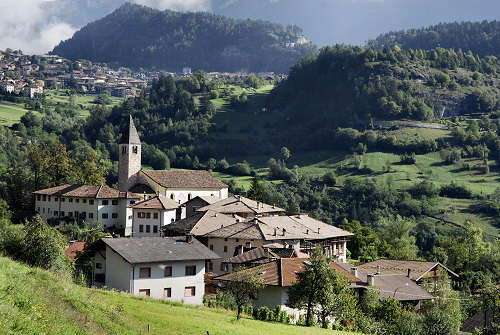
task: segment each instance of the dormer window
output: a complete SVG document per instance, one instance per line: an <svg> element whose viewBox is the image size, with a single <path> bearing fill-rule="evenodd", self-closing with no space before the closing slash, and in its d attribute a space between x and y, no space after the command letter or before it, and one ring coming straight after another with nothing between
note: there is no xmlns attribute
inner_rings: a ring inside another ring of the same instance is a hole
<svg viewBox="0 0 500 335"><path fill-rule="evenodd" d="M137 146L133 146L133 153L136 154L138 153L138 147Z"/></svg>

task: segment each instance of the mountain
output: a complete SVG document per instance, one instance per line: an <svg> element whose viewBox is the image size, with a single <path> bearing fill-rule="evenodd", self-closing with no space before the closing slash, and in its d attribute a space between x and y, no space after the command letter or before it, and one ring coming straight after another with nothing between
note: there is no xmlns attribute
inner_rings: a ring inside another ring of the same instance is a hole
<svg viewBox="0 0 500 335"><path fill-rule="evenodd" d="M475 54L482 56L495 55L500 55L500 21L483 21L477 22L445 23L419 29L412 29L386 33L379 36L375 39L368 42L368 46L374 47L380 49L384 47L392 47L396 45L404 49L433 49L439 47L443 48L467 51L471 51Z"/></svg>
<svg viewBox="0 0 500 335"><path fill-rule="evenodd" d="M74 34L73 38L62 42L51 52L69 59L86 59L136 68L153 68L179 72L184 66L207 71L224 71L273 72L284 73L299 60L315 52L315 47L304 38L301 29L296 26L284 26L263 21L238 20L203 12L191 13L181 13L168 10L161 11L142 6L127 3L109 15L100 20L89 24Z"/></svg>

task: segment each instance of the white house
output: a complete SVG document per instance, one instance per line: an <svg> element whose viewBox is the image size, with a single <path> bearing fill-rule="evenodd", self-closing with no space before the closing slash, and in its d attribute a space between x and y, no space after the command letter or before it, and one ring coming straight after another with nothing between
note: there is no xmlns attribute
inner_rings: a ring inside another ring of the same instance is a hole
<svg viewBox="0 0 500 335"><path fill-rule="evenodd" d="M176 210L178 209L179 205L172 200L168 199L161 195L141 201L129 206L132 210L132 237L157 236L157 237L161 236L161 228L166 225L173 223L176 218Z"/></svg>
<svg viewBox="0 0 500 335"><path fill-rule="evenodd" d="M297 273L304 271L307 258L282 258L260 265L251 268L240 270L248 273L248 275L262 278L264 287L259 293L257 299L252 302L254 306L259 307L266 306L272 309L279 305L281 309L287 312L292 322L295 323L301 314L305 314L305 312L287 306L288 300L288 289L297 281ZM355 283L360 280L334 262L330 262L332 268L344 275L351 283ZM229 281L233 280L235 272L214 278L215 280Z"/></svg>
<svg viewBox="0 0 500 335"><path fill-rule="evenodd" d="M132 227L132 209L127 207L141 199L142 195L126 192L122 192L104 185L99 186L85 185L72 185L67 184L59 186L40 190L34 192L35 200L35 210L44 220L53 219L66 219L75 220L81 222L85 221L90 222L101 222L104 228L110 228L114 227L131 231Z"/></svg>
<svg viewBox="0 0 500 335"><path fill-rule="evenodd" d="M95 268L94 285L101 285L138 296L148 296L158 299L166 299L196 305L202 305L205 288L204 282L205 268L205 261L219 257L195 239L183 237L171 237L167 238L155 237L148 237L132 238L104 238L101 245L102 251L95 252Z"/></svg>

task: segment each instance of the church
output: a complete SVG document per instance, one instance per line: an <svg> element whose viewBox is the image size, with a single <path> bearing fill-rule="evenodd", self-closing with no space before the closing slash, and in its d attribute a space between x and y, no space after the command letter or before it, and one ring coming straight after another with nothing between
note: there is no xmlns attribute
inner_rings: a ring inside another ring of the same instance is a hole
<svg viewBox="0 0 500 335"><path fill-rule="evenodd" d="M228 198L228 186L211 176L208 171L198 170L143 170L141 163L141 141L131 115L128 125L122 133L119 143L119 157L118 190L106 185L73 185L67 184L35 191L35 210L44 220L57 219L81 222L100 222L106 230L120 231L125 236L133 235L135 227L159 232L162 226L186 217L185 207L179 206L196 197L211 197L221 200ZM175 210L175 214L167 222L162 215L146 217L149 212L144 210L154 197L159 199L156 203L164 204L168 203L168 210ZM138 222L147 218L147 225L133 224Z"/></svg>

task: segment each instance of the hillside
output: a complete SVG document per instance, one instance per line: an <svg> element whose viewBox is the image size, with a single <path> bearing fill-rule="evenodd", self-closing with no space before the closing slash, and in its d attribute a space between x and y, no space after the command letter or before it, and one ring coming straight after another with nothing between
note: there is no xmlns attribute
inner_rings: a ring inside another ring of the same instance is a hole
<svg viewBox="0 0 500 335"><path fill-rule="evenodd" d="M206 13L181 13L167 10L161 11L142 6L127 3L109 15L100 20L89 24L76 33L71 39L61 42L51 53L70 59L87 59L92 61L109 63L136 68L153 68L179 72L186 66L207 71L234 72L240 71L257 72L273 72L284 73L296 62L314 51L314 46L309 43L296 43L303 38L301 29L295 26L284 27L281 25L263 21L238 20Z"/></svg>
<svg viewBox="0 0 500 335"><path fill-rule="evenodd" d="M0 256L0 321L0 333L33 334L145 334L150 324L152 334L211 334L220 335L273 334L343 334L345 333L315 328L308 328L244 319L236 322L234 313L223 310L187 306L177 303L171 303L134 297L121 293L80 287L50 272L25 266Z"/></svg>
<svg viewBox="0 0 500 335"><path fill-rule="evenodd" d="M498 99L500 92L500 63L497 58L481 59L471 54L442 49L404 51L397 47L380 51L370 48L336 46L322 49L319 54L302 61L292 68L287 79L283 81L273 90L269 103L274 113L280 113L288 121L283 138L292 138L287 145L298 147L310 146L327 148L335 143L332 131L337 127L368 127L372 121L409 119L414 120L430 120L436 118L448 118L470 113L487 115L499 110ZM308 134L307 138L301 137L304 132Z"/></svg>
<svg viewBox="0 0 500 335"><path fill-rule="evenodd" d="M416 29L411 29L386 33L379 36L375 39L368 42L368 46L380 49L397 45L404 49L423 49L428 50L440 47L448 49L462 50L465 52L470 50L473 54L482 56L495 55L500 55L500 21L484 21L480 22L464 22L444 23L424 28Z"/></svg>

